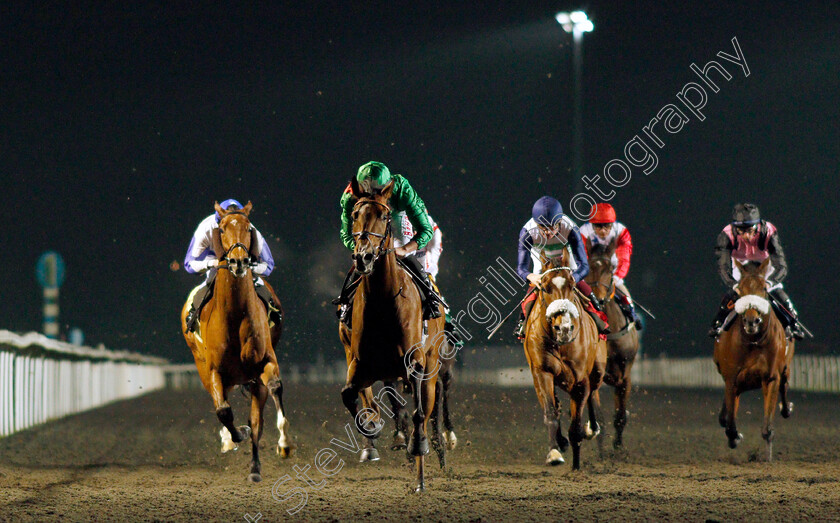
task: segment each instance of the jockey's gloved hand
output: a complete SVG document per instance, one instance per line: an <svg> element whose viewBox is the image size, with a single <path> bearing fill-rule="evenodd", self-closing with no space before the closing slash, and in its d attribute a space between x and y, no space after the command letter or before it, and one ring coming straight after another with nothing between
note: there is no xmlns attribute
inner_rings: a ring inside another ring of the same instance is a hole
<svg viewBox="0 0 840 523"><path fill-rule="evenodd" d="M253 272L258 275L262 275L263 274L267 271L268 267L267 263L263 262L260 263L252 264L251 263L252 272Z"/></svg>

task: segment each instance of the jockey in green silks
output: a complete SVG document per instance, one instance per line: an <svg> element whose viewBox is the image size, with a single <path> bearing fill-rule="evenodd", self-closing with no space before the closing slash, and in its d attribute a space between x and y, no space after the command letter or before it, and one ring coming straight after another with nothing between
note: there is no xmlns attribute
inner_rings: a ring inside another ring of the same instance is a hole
<svg viewBox="0 0 840 523"><path fill-rule="evenodd" d="M418 281L423 303L423 319L440 317L439 306L441 300L421 264L415 255L418 250L423 248L433 237L433 227L428 217L424 203L403 175L391 173L385 165L379 162L371 161L361 166L356 175L356 181L363 192L372 194L381 190L393 181L392 195L387 203L391 209L392 233L395 240L395 254ZM353 221L352 217L353 207L358 200L353 194L349 183L340 199L341 215L340 237L345 246L352 251L355 247L355 242L352 232ZM351 269L346 279L340 295L333 303L340 305L339 318L349 325L351 314L349 314L353 294L360 278L354 277L355 269ZM400 245L403 235L401 229L402 220L397 215L401 212L405 213L415 233L406 244Z"/></svg>

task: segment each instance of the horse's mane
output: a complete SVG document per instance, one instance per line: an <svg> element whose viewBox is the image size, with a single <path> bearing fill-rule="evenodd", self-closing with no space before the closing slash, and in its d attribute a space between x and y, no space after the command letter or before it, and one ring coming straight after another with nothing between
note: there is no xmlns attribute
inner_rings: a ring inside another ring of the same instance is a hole
<svg viewBox="0 0 840 523"><path fill-rule="evenodd" d="M589 257L602 257L606 258L611 257L613 252L610 245L601 244L593 245L589 253Z"/></svg>

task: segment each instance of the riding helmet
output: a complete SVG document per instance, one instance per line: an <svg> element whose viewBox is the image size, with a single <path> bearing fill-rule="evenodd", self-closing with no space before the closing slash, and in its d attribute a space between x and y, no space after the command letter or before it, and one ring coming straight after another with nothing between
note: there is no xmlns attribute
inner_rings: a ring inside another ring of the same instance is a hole
<svg viewBox="0 0 840 523"><path fill-rule="evenodd" d="M543 196L534 203L532 210L532 218L539 224L553 226L560 222L563 216L563 210L559 201L549 196Z"/></svg>

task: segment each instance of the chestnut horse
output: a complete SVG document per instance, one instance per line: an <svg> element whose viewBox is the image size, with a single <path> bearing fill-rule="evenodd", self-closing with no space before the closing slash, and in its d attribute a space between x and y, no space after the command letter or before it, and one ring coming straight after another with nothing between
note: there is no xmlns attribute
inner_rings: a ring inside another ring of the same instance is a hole
<svg viewBox="0 0 840 523"><path fill-rule="evenodd" d="M725 400L719 416L719 423L724 428L729 441L729 447L734 449L743 437L735 427L740 393L761 387L764 400L764 420L762 435L766 442L768 461L772 461L773 420L779 394L781 392L781 415L786 418L791 415L793 405L787 399L791 366L794 350L794 340L786 340L784 328L772 309L766 289L766 273L770 258L759 264L734 262L741 273L741 278L736 289L740 298L734 303L734 311L737 316L728 329L721 333L714 346L714 361L725 382Z"/></svg>
<svg viewBox="0 0 840 523"><path fill-rule="evenodd" d="M346 384L341 393L343 402L355 421L357 430L365 437L366 446L362 453L362 460L374 460L377 456L373 442L384 424L372 396L371 387L376 381L395 381L400 378L411 385L414 407L412 416L413 428L406 451L415 458L417 477L417 492L425 489L425 456L429 451L427 424L435 406L435 389L440 368L439 355L444 338L444 318L430 319L424 335L421 296L409 273L399 265L394 251L391 224L391 209L388 204L393 188L393 181L375 193L363 193L354 178L351 183L352 194L358 199L352 213L354 238L356 243L352 259L361 279L354 297L352 312L352 330L341 322L338 333L344 345L348 367ZM440 445L440 435L436 434L436 447ZM360 399L364 408L359 410Z"/></svg>
<svg viewBox="0 0 840 523"><path fill-rule="evenodd" d="M223 452L245 439L250 431L252 450L249 481L260 482L259 442L263 424L263 410L268 394L272 396L278 411L277 426L280 432L277 451L283 458L291 454L291 441L288 434L288 421L285 416L282 401L282 384L274 348L279 340L282 324L269 325L266 308L256 294L251 267L251 226L248 216L253 206L250 201L242 210L224 210L216 202L215 209L221 218L213 238L214 250L219 258L212 296L201 311L198 328L193 332L186 332L186 318L192 300L187 300L181 312L182 331L194 357L201 381L212 398L218 418L222 424ZM235 385L247 385L251 394L250 426L234 427L233 413L227 399L230 391ZM275 305L280 303L269 286Z"/></svg>
<svg viewBox="0 0 840 523"><path fill-rule="evenodd" d="M606 344L599 336L595 322L584 309L584 304L576 292L571 268L566 266L569 253L565 249L559 267L548 263L541 277L538 295L526 325L524 347L549 434L549 452L546 459L548 465L564 464L562 453L571 442L573 453L573 469L580 469L580 450L582 439L592 439L599 431L597 420L598 391L603 379L607 357ZM571 420L568 440L562 435L560 420L561 411L558 395L560 389L569 394ZM589 405L589 424L584 428L582 419L584 405Z"/></svg>
<svg viewBox="0 0 840 523"><path fill-rule="evenodd" d="M607 336L607 362L604 382L613 387L615 395L615 407L614 426L616 431L613 444L616 449L623 445L622 435L627 422L627 406L631 388L631 369L636 357L639 346L639 339L634 322L628 320L615 300L616 287L613 275L612 258L615 251L615 239L608 245L592 245L588 251L590 271L586 278L607 317L611 332Z"/></svg>

